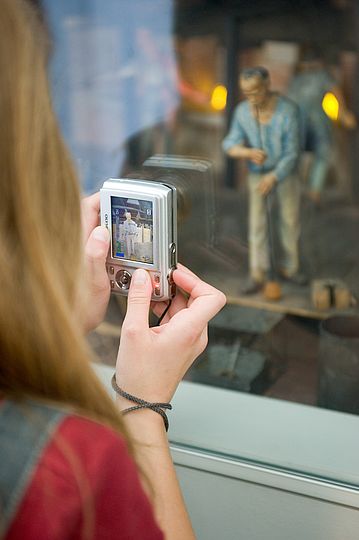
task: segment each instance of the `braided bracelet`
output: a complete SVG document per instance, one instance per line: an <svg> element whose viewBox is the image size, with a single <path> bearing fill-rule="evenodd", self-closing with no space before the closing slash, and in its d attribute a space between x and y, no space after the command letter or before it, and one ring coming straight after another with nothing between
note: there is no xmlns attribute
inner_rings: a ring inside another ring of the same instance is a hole
<svg viewBox="0 0 359 540"><path fill-rule="evenodd" d="M139 410L147 408L161 415L163 419L166 431L167 433L169 426L167 415L163 409L172 410L172 405L169 403L152 403L132 395L126 392L117 385L115 373L111 380L112 387L117 394L137 404L122 411L122 414L126 414L132 411Z"/></svg>

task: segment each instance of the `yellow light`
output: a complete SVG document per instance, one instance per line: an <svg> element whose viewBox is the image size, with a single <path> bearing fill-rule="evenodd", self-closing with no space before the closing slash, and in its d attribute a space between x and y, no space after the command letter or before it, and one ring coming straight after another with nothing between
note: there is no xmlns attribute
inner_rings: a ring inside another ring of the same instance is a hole
<svg viewBox="0 0 359 540"><path fill-rule="evenodd" d="M338 121L339 111L339 104L338 100L334 94L330 92L327 92L324 96L323 100L322 101L322 107L324 111L329 118L334 121Z"/></svg>
<svg viewBox="0 0 359 540"><path fill-rule="evenodd" d="M222 110L226 107L227 95L227 90L223 85L219 85L214 88L214 89L212 93L211 102L212 107L216 110Z"/></svg>

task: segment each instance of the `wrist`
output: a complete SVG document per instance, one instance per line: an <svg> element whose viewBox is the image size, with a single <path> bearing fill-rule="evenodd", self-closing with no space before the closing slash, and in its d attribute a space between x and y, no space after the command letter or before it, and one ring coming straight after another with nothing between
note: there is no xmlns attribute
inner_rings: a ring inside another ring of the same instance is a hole
<svg viewBox="0 0 359 540"><path fill-rule="evenodd" d="M242 147L240 151L241 151L241 157L245 158L246 159L251 159L252 157L252 153L253 149L251 148L246 147Z"/></svg>
<svg viewBox="0 0 359 540"><path fill-rule="evenodd" d="M163 420L159 414L150 409L139 409L123 415L123 421L133 441L141 445L146 445L154 447L168 446L168 440ZM124 404L121 397L116 397L116 403L122 414L124 410L123 408ZM134 405L131 401L130 406ZM124 409L128 408L127 404Z"/></svg>
<svg viewBox="0 0 359 540"><path fill-rule="evenodd" d="M116 374L114 374L111 380L112 388L116 391L117 402L122 413L127 416L132 413L136 413L138 414L143 411L150 411L161 417L166 431L167 433L169 426L168 418L165 411L172 409L172 405L167 402L159 402L155 401L153 402L147 401L137 396L130 394L124 389L119 386L116 380Z"/></svg>
<svg viewBox="0 0 359 540"><path fill-rule="evenodd" d="M168 383L165 389L163 389L163 385L158 383L157 379L149 380L146 378L146 385L138 376L134 376L125 369L121 369L117 365L114 380L116 384L120 389L120 394L111 380L111 384L117 396L124 399L123 403L125 408L134 405L134 404L130 396L122 394L128 394L134 396L138 399L153 403L164 402L169 403L175 394L176 387L172 388Z"/></svg>
<svg viewBox="0 0 359 540"><path fill-rule="evenodd" d="M277 177L275 173L269 173L268 178L268 179L273 185L277 183L278 181Z"/></svg>
<svg viewBox="0 0 359 540"><path fill-rule="evenodd" d="M139 409L131 411L126 414L125 413L126 410L135 405L133 402L127 401L125 407L121 397L116 396L116 404L118 408L123 415L124 421L129 426L137 424L142 424L147 426L151 426L151 430L160 428L159 431L166 433L164 423L161 416L155 411L147 408Z"/></svg>
<svg viewBox="0 0 359 540"><path fill-rule="evenodd" d="M251 154L251 149L240 145L235 145L228 150L227 153L230 157L236 158L240 158L249 159Z"/></svg>

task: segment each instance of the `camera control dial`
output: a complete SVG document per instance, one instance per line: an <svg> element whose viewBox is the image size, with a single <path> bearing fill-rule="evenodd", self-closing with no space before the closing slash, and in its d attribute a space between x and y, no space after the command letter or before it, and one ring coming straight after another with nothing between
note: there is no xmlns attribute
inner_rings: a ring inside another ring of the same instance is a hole
<svg viewBox="0 0 359 540"><path fill-rule="evenodd" d="M125 290L129 289L130 284L132 276L128 271L124 270L119 270L116 274L115 279L118 286L120 289Z"/></svg>

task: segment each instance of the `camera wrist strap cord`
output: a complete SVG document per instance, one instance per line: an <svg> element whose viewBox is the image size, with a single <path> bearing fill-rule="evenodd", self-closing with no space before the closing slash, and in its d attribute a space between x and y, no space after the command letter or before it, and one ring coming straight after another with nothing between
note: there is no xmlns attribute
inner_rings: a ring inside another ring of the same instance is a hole
<svg viewBox="0 0 359 540"><path fill-rule="evenodd" d="M169 302L167 306L159 318L157 322L157 326L161 326L160 325L163 320L165 316L168 312L171 306L172 302L172 300L169 300Z"/></svg>
<svg viewBox="0 0 359 540"><path fill-rule="evenodd" d="M125 398L130 401L134 402L136 405L123 410L121 414L126 414L133 411L147 408L157 413L162 417L164 424L166 432L168 431L169 425L168 419L165 410L172 410L172 405L169 403L165 403L157 402L155 403L149 402L138 397L128 393L124 389L120 388L116 381L116 375L115 372L111 380L111 384L114 391L120 396Z"/></svg>

